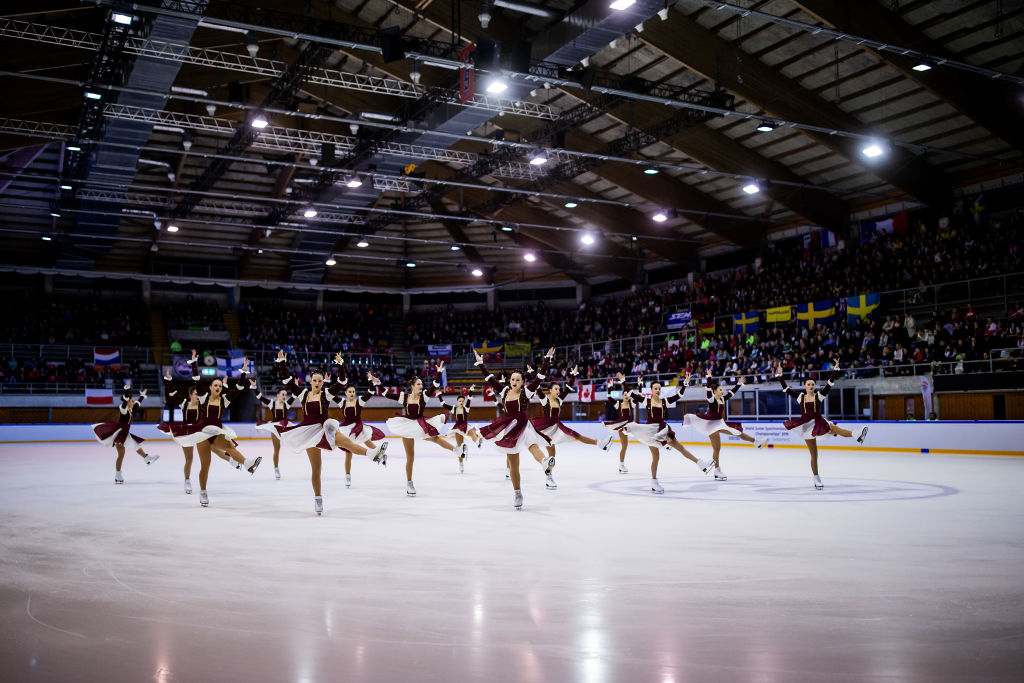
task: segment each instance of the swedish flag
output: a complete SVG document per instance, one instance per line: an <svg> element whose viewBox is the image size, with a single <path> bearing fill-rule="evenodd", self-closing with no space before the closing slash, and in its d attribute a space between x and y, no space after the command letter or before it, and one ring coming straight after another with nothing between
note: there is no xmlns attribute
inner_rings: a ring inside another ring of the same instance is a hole
<svg viewBox="0 0 1024 683"><path fill-rule="evenodd" d="M819 324L828 324L832 322L834 317L834 302L830 300L811 302L796 305L797 313L797 325L812 328Z"/></svg>
<svg viewBox="0 0 1024 683"><path fill-rule="evenodd" d="M759 311L752 311L733 315L733 334L752 333L758 331L759 319Z"/></svg>
<svg viewBox="0 0 1024 683"><path fill-rule="evenodd" d="M847 308L847 320L850 324L854 324L863 319L871 316L873 312L880 304L880 293L874 293L850 297L846 298Z"/></svg>

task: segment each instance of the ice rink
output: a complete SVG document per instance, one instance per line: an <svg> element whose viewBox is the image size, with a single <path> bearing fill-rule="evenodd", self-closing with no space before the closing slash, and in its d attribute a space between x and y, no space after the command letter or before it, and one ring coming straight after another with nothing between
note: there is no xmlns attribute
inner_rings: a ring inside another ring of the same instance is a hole
<svg viewBox="0 0 1024 683"><path fill-rule="evenodd" d="M266 458L254 477L214 460L210 480L211 507L199 507L197 459L191 496L182 493L182 455L171 442L145 444L163 457L149 468L136 456L126 455L124 487L113 485L113 452L94 443L0 446L0 610L0 667L5 681L656 681L1021 681L1024 667L1024 459L1014 457L822 452L823 492L812 489L806 451L723 447L722 465L730 480L717 484L675 453L663 452L660 473L665 495L648 493L650 457L645 447L630 445L627 476L616 473L617 454L575 444L559 447L556 491L547 491L539 464L523 461L525 509L515 512L502 456L474 448L461 476L455 458L433 445L417 444L416 499L405 496L402 445L393 440L386 470L356 457L352 489L344 488L343 457L325 457L325 516L315 517L306 458L283 453L283 480L274 481L269 441L243 441L242 451Z"/></svg>

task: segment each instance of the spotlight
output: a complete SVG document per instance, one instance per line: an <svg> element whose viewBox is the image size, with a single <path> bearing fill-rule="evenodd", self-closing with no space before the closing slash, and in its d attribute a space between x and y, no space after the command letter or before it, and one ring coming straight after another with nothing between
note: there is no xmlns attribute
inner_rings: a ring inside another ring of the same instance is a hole
<svg viewBox="0 0 1024 683"><path fill-rule="evenodd" d="M414 84L419 85L421 78L421 72L418 60L413 60L410 67L410 79Z"/></svg>
<svg viewBox="0 0 1024 683"><path fill-rule="evenodd" d="M209 116L213 116L215 114L216 110L216 105L212 104L207 104L205 108Z"/></svg>
<svg viewBox="0 0 1024 683"><path fill-rule="evenodd" d="M54 218L58 218L62 217L60 212L55 210L51 210L49 213L50 216Z"/></svg>
<svg viewBox="0 0 1024 683"><path fill-rule="evenodd" d="M644 174L651 175L655 175L659 174L659 170L657 167L649 166L644 168Z"/></svg>
<svg viewBox="0 0 1024 683"><path fill-rule="evenodd" d="M257 252L258 254L262 254L263 253L263 249L258 249Z"/></svg>
<svg viewBox="0 0 1024 683"><path fill-rule="evenodd" d="M930 70L933 68L931 64L927 62L922 62L912 67L912 70L919 72L922 72Z"/></svg>
<svg viewBox="0 0 1024 683"><path fill-rule="evenodd" d="M450 250L453 251L460 251L461 247L456 244L454 244L450 246Z"/></svg>
<svg viewBox="0 0 1024 683"><path fill-rule="evenodd" d="M326 266L332 266L336 265L336 261L334 257L332 256L325 261Z"/></svg>
<svg viewBox="0 0 1024 683"><path fill-rule="evenodd" d="M590 61L589 62L589 57L585 57L579 61L582 68L586 68L589 67ZM545 82L545 85L547 85L547 82Z"/></svg>
<svg viewBox="0 0 1024 683"><path fill-rule="evenodd" d="M262 130L268 126L268 121L261 113L252 120L250 125L254 128Z"/></svg>
<svg viewBox="0 0 1024 683"><path fill-rule="evenodd" d="M578 207L578 203L574 201L566 201L564 205L565 207L570 209Z"/></svg>
<svg viewBox="0 0 1024 683"><path fill-rule="evenodd" d="M416 267L416 263L410 261L405 264L407 268L414 268Z"/></svg>
<svg viewBox="0 0 1024 683"><path fill-rule="evenodd" d="M595 243L595 237L591 233L587 232L581 236L580 241L585 245L591 245Z"/></svg>
<svg viewBox="0 0 1024 683"><path fill-rule="evenodd" d="M501 230L504 232L512 232L513 230L514 229L510 226L501 226Z"/></svg>
<svg viewBox="0 0 1024 683"><path fill-rule="evenodd" d="M41 237L42 241L48 241L46 242L52 241L52 237L44 235Z"/></svg>
<svg viewBox="0 0 1024 683"><path fill-rule="evenodd" d="M612 10L622 11L630 7L635 4L636 0L615 0L608 5Z"/></svg>
<svg viewBox="0 0 1024 683"><path fill-rule="evenodd" d="M774 131L775 127L773 123L767 120L762 120L757 127L756 130L760 132L769 132Z"/></svg>
<svg viewBox="0 0 1024 683"><path fill-rule="evenodd" d="M360 127L361 126L357 123L350 123L349 125L351 133L354 135L357 135Z"/></svg>
<svg viewBox="0 0 1024 683"><path fill-rule="evenodd" d="M883 155L885 152L884 145L879 142L871 142L861 150L862 154L868 158L876 158Z"/></svg>
<svg viewBox="0 0 1024 683"><path fill-rule="evenodd" d="M74 188L70 185L67 184L63 184L59 186L61 190L70 191Z"/></svg>
<svg viewBox="0 0 1024 683"><path fill-rule="evenodd" d="M741 188L746 194L751 195L756 194L760 192L760 188L757 183L751 182Z"/></svg>
<svg viewBox="0 0 1024 683"><path fill-rule="evenodd" d="M86 91L84 95L87 99L98 100L102 99L102 94L90 91Z"/></svg>
<svg viewBox="0 0 1024 683"><path fill-rule="evenodd" d="M114 23L126 26L130 25L134 18L130 15L119 12L114 12L111 17Z"/></svg>
<svg viewBox="0 0 1024 683"><path fill-rule="evenodd" d="M495 77L486 85L486 92L494 94L498 94L504 92L508 87L507 83L501 77Z"/></svg>
<svg viewBox="0 0 1024 683"><path fill-rule="evenodd" d="M179 227L175 225L170 225L167 227L167 231L171 233L175 233L179 231Z"/></svg>
<svg viewBox="0 0 1024 683"><path fill-rule="evenodd" d="M475 276L479 277L483 275L483 271L479 268L475 268L471 271L474 276Z"/></svg>
<svg viewBox="0 0 1024 683"><path fill-rule="evenodd" d="M81 151L81 147L77 145L69 145L65 148L70 152L79 152Z"/></svg>
<svg viewBox="0 0 1024 683"><path fill-rule="evenodd" d="M527 262L531 262L531 263L536 261L536 256L531 252L526 252L523 257Z"/></svg>
<svg viewBox="0 0 1024 683"><path fill-rule="evenodd" d="M478 15L478 19L480 23L481 28L486 29L488 28L491 16L486 9Z"/></svg>
<svg viewBox="0 0 1024 683"><path fill-rule="evenodd" d="M652 220L655 222L660 223L667 221L668 217L667 213L663 211L659 211L652 216Z"/></svg>
<svg viewBox="0 0 1024 683"><path fill-rule="evenodd" d="M369 242L364 239L361 239L361 240L357 242L356 246L360 248L365 248L369 246Z"/></svg>
<svg viewBox="0 0 1024 683"><path fill-rule="evenodd" d="M548 161L547 157L541 152L538 151L532 154L529 160L529 165L540 166L546 164Z"/></svg>
<svg viewBox="0 0 1024 683"><path fill-rule="evenodd" d="M667 21L669 13L669 9L666 7L657 12L657 16L663 21Z"/></svg>
<svg viewBox="0 0 1024 683"><path fill-rule="evenodd" d="M346 187L352 188L356 188L361 187L363 183L361 179L357 176L353 176L346 181Z"/></svg>
<svg viewBox="0 0 1024 683"><path fill-rule="evenodd" d="M245 46L250 56L254 58L257 56L259 49L259 43L256 34L252 31L248 31L245 35Z"/></svg>
<svg viewBox="0 0 1024 683"><path fill-rule="evenodd" d="M303 214L305 218L315 218L318 214L317 210L311 207L304 210Z"/></svg>
<svg viewBox="0 0 1024 683"><path fill-rule="evenodd" d="M187 151L191 149L193 142L192 135L190 131L186 130L182 135L182 143L183 149Z"/></svg>

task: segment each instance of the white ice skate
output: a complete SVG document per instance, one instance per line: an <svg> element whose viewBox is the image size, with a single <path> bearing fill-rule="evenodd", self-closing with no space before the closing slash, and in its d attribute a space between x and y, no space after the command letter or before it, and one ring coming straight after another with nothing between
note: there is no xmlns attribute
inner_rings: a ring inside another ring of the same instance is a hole
<svg viewBox="0 0 1024 683"><path fill-rule="evenodd" d="M147 466L150 465L154 462L159 459L160 455L158 454L147 454L144 459Z"/></svg>
<svg viewBox="0 0 1024 683"><path fill-rule="evenodd" d="M714 479L718 481L726 481L727 477L723 471L718 467L716 466L714 470Z"/></svg>
<svg viewBox="0 0 1024 683"><path fill-rule="evenodd" d="M346 474L345 477L345 484L347 488L351 487L351 483L352 479L350 474Z"/></svg>
<svg viewBox="0 0 1024 683"><path fill-rule="evenodd" d="M755 438L754 444L756 448L761 448L765 446L767 442L767 437L763 436Z"/></svg>
<svg viewBox="0 0 1024 683"><path fill-rule="evenodd" d="M653 493L658 494L664 494L664 488L660 484L656 478L651 480L650 488Z"/></svg>
<svg viewBox="0 0 1024 683"><path fill-rule="evenodd" d="M459 470L460 474L463 474L464 472L464 462L459 461Z"/></svg>
<svg viewBox="0 0 1024 683"><path fill-rule="evenodd" d="M607 451L614 440L614 435L610 434L600 443L600 447L602 451Z"/></svg>
<svg viewBox="0 0 1024 683"><path fill-rule="evenodd" d="M200 503L202 507L207 507L209 504L209 498L206 490L201 490L200 495Z"/></svg>
<svg viewBox="0 0 1024 683"><path fill-rule="evenodd" d="M819 475L814 475L813 480L815 490L823 490L823 484L821 480Z"/></svg>
<svg viewBox="0 0 1024 683"><path fill-rule="evenodd" d="M124 484L124 479L122 474L121 471L116 471L115 474L114 482L119 485Z"/></svg>
<svg viewBox="0 0 1024 683"><path fill-rule="evenodd" d="M545 485L547 489L552 490L557 489L557 485L552 475L549 472L546 476L546 481Z"/></svg>
<svg viewBox="0 0 1024 683"><path fill-rule="evenodd" d="M191 494L192 492L192 486L190 480L186 479L185 481L184 479L184 490L185 494Z"/></svg>
<svg viewBox="0 0 1024 683"><path fill-rule="evenodd" d="M388 445L388 441L382 441L371 455L372 461L386 467L387 459L386 453Z"/></svg>
<svg viewBox="0 0 1024 683"><path fill-rule="evenodd" d="M544 458L541 463L544 467L544 473L549 476L555 465L555 457L550 455Z"/></svg>
<svg viewBox="0 0 1024 683"><path fill-rule="evenodd" d="M618 472L622 474L628 474L628 470L626 466L623 462L620 462L618 468Z"/></svg>
<svg viewBox="0 0 1024 683"><path fill-rule="evenodd" d="M456 454L460 459L465 459L468 455L468 445L465 441L459 446L457 446L456 450Z"/></svg>
<svg viewBox="0 0 1024 683"><path fill-rule="evenodd" d="M245 468L249 473L254 475L256 470L259 466L262 461L262 457L257 457L253 460L246 459L244 463Z"/></svg>
<svg viewBox="0 0 1024 683"><path fill-rule="evenodd" d="M276 467L274 469L275 479L280 481L281 477L280 469Z"/></svg>
<svg viewBox="0 0 1024 683"><path fill-rule="evenodd" d="M416 496L416 490L412 481L411 480L407 482L407 496Z"/></svg>
<svg viewBox="0 0 1024 683"><path fill-rule="evenodd" d="M861 432L857 439L857 443L863 444L865 440L868 433L868 427L865 426L861 431Z"/></svg>
<svg viewBox="0 0 1024 683"><path fill-rule="evenodd" d="M715 467L715 463L713 459L706 459L702 458L698 460L697 465L705 474L711 473Z"/></svg>
<svg viewBox="0 0 1024 683"><path fill-rule="evenodd" d="M478 448L482 448L482 447L484 440L482 436L479 436L475 441L475 443Z"/></svg>
<svg viewBox="0 0 1024 683"><path fill-rule="evenodd" d="M226 462L231 466L237 470L241 470L242 468L242 463L238 462L233 459L230 459Z"/></svg>
<svg viewBox="0 0 1024 683"><path fill-rule="evenodd" d="M511 472L510 468L506 468L505 477L506 479L510 479Z"/></svg>
<svg viewBox="0 0 1024 683"><path fill-rule="evenodd" d="M514 490L514 507L517 509L521 509L523 504L523 496L521 490Z"/></svg>
<svg viewBox="0 0 1024 683"><path fill-rule="evenodd" d="M316 496L315 499L315 507L314 507L316 515L321 516L323 512L323 502L321 496Z"/></svg>

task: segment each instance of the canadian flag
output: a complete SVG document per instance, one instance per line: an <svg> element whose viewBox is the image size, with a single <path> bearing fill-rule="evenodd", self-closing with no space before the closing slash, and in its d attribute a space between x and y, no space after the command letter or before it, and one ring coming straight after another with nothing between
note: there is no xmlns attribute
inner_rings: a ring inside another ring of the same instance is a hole
<svg viewBox="0 0 1024 683"><path fill-rule="evenodd" d="M108 389L92 389L86 388L85 393L86 405L100 405L111 406L114 404L112 391Z"/></svg>
<svg viewBox="0 0 1024 683"><path fill-rule="evenodd" d="M493 387L489 385L485 385L483 389L483 400L486 402L495 402Z"/></svg>
<svg viewBox="0 0 1024 683"><path fill-rule="evenodd" d="M580 402L589 403L593 401L595 392L595 386L591 383L586 385L581 385L578 389L578 394Z"/></svg>

